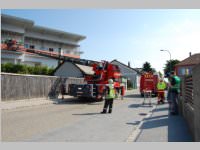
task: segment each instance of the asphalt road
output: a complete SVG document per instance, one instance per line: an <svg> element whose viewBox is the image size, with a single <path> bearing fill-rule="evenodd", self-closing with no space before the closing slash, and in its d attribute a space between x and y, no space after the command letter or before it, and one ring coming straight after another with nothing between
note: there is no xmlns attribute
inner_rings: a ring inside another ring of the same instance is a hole
<svg viewBox="0 0 200 150"><path fill-rule="evenodd" d="M50 141L57 142L55 141L65 142L63 141L70 142L125 142L134 131L142 119L152 110L153 106L146 105L142 105L143 98L140 97L139 93L135 91L132 91L127 93L127 94L123 100L118 99L114 101L113 111L112 114L99 114L102 110L104 102L86 102L80 101L76 99L68 99L61 103L57 104L50 104L46 105L15 109L2 111L2 141L43 141L47 142ZM154 103L155 106L155 99L151 99Z"/></svg>

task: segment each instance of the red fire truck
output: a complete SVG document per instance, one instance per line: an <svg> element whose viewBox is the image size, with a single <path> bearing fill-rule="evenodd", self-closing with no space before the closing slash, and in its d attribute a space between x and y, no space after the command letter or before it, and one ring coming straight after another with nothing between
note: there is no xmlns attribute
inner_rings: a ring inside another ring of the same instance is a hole
<svg viewBox="0 0 200 150"><path fill-rule="evenodd" d="M103 91L105 87L106 84L108 84L108 79L113 79L114 83L114 87L116 92L121 94L122 97L122 99L125 93L125 88L123 84L121 82L121 74L118 66L110 63L106 61L103 61L99 63L100 64L95 63L92 65L94 73L94 75L89 75L85 76L85 81L88 83L84 84L69 84L68 90L68 94L75 97L82 98L90 98L94 99L99 100L103 99Z"/></svg>
<svg viewBox="0 0 200 150"><path fill-rule="evenodd" d="M145 72L147 73L143 73L141 76L140 81L140 90L141 96L144 96L144 92L145 90L147 91L151 91L152 94L156 96L157 96L157 84L159 80L158 77L158 75L156 75L150 72Z"/></svg>

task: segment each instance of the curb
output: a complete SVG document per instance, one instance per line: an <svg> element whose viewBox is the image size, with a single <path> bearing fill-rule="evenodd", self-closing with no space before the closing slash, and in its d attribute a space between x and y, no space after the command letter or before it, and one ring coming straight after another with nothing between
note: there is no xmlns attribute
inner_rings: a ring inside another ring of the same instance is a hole
<svg viewBox="0 0 200 150"><path fill-rule="evenodd" d="M44 105L51 104L55 104L60 103L60 99L59 97L56 99L39 98L28 99L18 100L6 101L2 101L1 100L0 105L1 110L6 110L20 108L35 106ZM65 99L69 99L73 97L70 96L65 96Z"/></svg>
<svg viewBox="0 0 200 150"><path fill-rule="evenodd" d="M27 107L36 106L43 105L52 104L56 102L52 100L53 101L49 100L40 100L32 101L34 100L29 100L29 102L26 101L14 102L13 103L9 102L7 103L1 102L0 106L1 104L1 110L6 110L20 108Z"/></svg>
<svg viewBox="0 0 200 150"><path fill-rule="evenodd" d="M136 141L138 138L142 130L140 129L143 124L147 118L150 118L155 110L156 110L157 106L157 105L158 104L154 105L152 109L142 120L138 126L134 128L132 132L127 139L126 142L136 142Z"/></svg>

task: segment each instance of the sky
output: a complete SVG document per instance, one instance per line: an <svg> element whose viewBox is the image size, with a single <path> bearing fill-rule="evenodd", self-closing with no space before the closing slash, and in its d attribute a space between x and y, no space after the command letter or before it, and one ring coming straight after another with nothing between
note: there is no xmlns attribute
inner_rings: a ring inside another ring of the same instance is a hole
<svg viewBox="0 0 200 150"><path fill-rule="evenodd" d="M99 61L104 60L111 61L115 59L127 65L129 60L132 68L141 68L145 61L150 62L151 66L157 70L163 72L163 68L170 57L169 53L165 51L164 52L160 51L161 49L168 50L171 54L171 58L174 59L182 60L189 57L189 52L193 53L200 53L200 10L196 9L39 9L24 9L26 10L18 9L2 9L1 13L29 19L34 21L35 25L39 25L86 36L86 39L80 42L80 50L84 52L81 56L82 59L87 59Z"/></svg>

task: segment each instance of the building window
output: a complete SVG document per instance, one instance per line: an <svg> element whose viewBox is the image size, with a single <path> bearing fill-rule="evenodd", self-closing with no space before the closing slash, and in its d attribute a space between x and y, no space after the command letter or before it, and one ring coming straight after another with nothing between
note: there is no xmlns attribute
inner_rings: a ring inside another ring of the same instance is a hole
<svg viewBox="0 0 200 150"><path fill-rule="evenodd" d="M49 48L49 51L52 52L55 50L53 48Z"/></svg>
<svg viewBox="0 0 200 150"><path fill-rule="evenodd" d="M34 45L30 45L30 49L34 49L36 47Z"/></svg>
<svg viewBox="0 0 200 150"><path fill-rule="evenodd" d="M24 44L25 49L26 48L29 48L29 44Z"/></svg>

